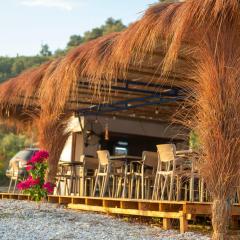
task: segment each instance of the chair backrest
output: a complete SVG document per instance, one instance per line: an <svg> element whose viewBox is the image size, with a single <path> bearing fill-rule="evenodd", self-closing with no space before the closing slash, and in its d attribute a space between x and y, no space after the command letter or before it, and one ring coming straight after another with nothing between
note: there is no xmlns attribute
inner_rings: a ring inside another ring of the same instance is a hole
<svg viewBox="0 0 240 240"><path fill-rule="evenodd" d="M107 165L109 163L110 155L108 150L101 150L97 151L97 153L100 165Z"/></svg>
<svg viewBox="0 0 240 240"><path fill-rule="evenodd" d="M157 167L158 161L158 156L157 152L143 151L142 155L142 159L143 159L145 165L155 168Z"/></svg>
<svg viewBox="0 0 240 240"><path fill-rule="evenodd" d="M173 144L159 144L161 145L157 145L158 155L160 161L165 162L173 161L175 160L176 152L176 146Z"/></svg>
<svg viewBox="0 0 240 240"><path fill-rule="evenodd" d="M16 161L10 161L9 167L10 171L9 171L12 177L17 176L18 176L19 168L19 162L15 160Z"/></svg>

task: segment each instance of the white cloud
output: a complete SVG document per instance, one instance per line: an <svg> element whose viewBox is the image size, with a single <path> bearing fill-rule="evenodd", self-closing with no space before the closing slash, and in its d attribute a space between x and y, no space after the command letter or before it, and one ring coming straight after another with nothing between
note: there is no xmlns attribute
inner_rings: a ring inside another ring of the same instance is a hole
<svg viewBox="0 0 240 240"><path fill-rule="evenodd" d="M65 10L70 11L73 9L74 5L74 3L68 0L23 0L25 1L21 1L21 4L26 6L33 7L41 6L46 7L57 8Z"/></svg>

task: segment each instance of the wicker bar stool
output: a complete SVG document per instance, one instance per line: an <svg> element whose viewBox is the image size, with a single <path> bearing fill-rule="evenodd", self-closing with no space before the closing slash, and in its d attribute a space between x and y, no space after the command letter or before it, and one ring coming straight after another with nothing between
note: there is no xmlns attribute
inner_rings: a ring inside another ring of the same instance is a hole
<svg viewBox="0 0 240 240"><path fill-rule="evenodd" d="M58 170L56 178L56 195L62 195L66 196L70 195L70 189L69 185L71 177L71 175L69 173L69 167L64 165L65 164L60 163L58 167Z"/></svg>
<svg viewBox="0 0 240 240"><path fill-rule="evenodd" d="M92 196L93 194L94 185L94 181L96 174L97 166L98 162L97 159L96 159L92 157L88 157L84 155L81 155L80 158L80 162L83 164L79 167L78 176L79 185L78 183L79 193L79 195L82 196Z"/></svg>
<svg viewBox="0 0 240 240"><path fill-rule="evenodd" d="M104 197L108 192L108 196L111 197L117 196L121 191L121 187L123 178L123 166L122 162L117 161L113 160L110 160L110 155L108 151L106 150L99 150L101 151L97 151L99 163L98 168L96 175L94 188L93 192L93 196L97 196L96 195L98 189L99 194L97 194L101 197Z"/></svg>
<svg viewBox="0 0 240 240"><path fill-rule="evenodd" d="M158 160L158 156L156 152L144 151L143 151L142 155L142 159L141 161L137 161L131 162L132 175L131 184L132 192L134 189L134 196L136 199L140 199L140 195L142 199L149 199L151 195L151 191L155 177L156 169L157 171Z"/></svg>
<svg viewBox="0 0 240 240"><path fill-rule="evenodd" d="M19 170L18 163L16 162L12 162L11 165L11 171L8 172L7 175L10 179L8 190L8 193L13 192L11 193L15 193L16 189L16 186L19 179Z"/></svg>
<svg viewBox="0 0 240 240"><path fill-rule="evenodd" d="M161 145L157 145L158 155L158 165L156 173L153 191L152 198L154 200L158 200L160 197L160 200L180 200L181 196L181 189L184 188L185 190L184 194L186 198L187 191L190 188L186 186L189 184L189 175L190 177L192 172L191 165L187 163L185 166L185 159L176 156L176 148L174 144L163 144Z"/></svg>

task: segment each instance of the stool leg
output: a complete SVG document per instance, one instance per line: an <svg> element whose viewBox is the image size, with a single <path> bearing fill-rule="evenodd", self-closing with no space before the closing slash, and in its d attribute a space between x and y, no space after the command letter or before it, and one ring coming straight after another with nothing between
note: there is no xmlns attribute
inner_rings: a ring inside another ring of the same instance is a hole
<svg viewBox="0 0 240 240"><path fill-rule="evenodd" d="M170 186L169 199L170 201L173 200L173 192L174 182L174 178L173 174L171 174L170 179Z"/></svg>
<svg viewBox="0 0 240 240"><path fill-rule="evenodd" d="M95 183L93 191L93 195L94 197L96 193L96 189L98 184L99 179L99 175L97 174L95 181Z"/></svg>
<svg viewBox="0 0 240 240"><path fill-rule="evenodd" d="M153 191L152 196L152 200L157 200L158 196L158 186L157 188L158 184L159 176L158 172L156 172L154 183Z"/></svg>
<svg viewBox="0 0 240 240"><path fill-rule="evenodd" d="M114 197L114 196L116 189L115 190L116 180L114 175L113 178L113 183L112 188L112 192L111 196Z"/></svg>
<svg viewBox="0 0 240 240"><path fill-rule="evenodd" d="M12 177L11 177L8 189L8 193L10 193L11 188L12 184Z"/></svg>
<svg viewBox="0 0 240 240"><path fill-rule="evenodd" d="M168 179L168 176L164 176L164 182L163 186L161 190L161 200L164 200L164 195L167 183Z"/></svg>
<svg viewBox="0 0 240 240"><path fill-rule="evenodd" d="M15 192L18 179L17 177L15 180L13 191L14 194Z"/></svg>
<svg viewBox="0 0 240 240"><path fill-rule="evenodd" d="M189 188L190 194L189 195L190 201L194 201L194 176L191 176L190 180L190 184Z"/></svg>
<svg viewBox="0 0 240 240"><path fill-rule="evenodd" d="M104 176L104 179L102 185L101 197L104 197L107 191L107 189L109 181L109 174L107 171L106 176Z"/></svg>
<svg viewBox="0 0 240 240"><path fill-rule="evenodd" d="M143 196L141 196L143 200L145 196L145 186L144 182L145 184L144 179L144 172L142 172L141 177L141 194Z"/></svg>
<svg viewBox="0 0 240 240"><path fill-rule="evenodd" d="M64 195L68 195L66 194L67 184L67 180L68 179L64 178Z"/></svg>

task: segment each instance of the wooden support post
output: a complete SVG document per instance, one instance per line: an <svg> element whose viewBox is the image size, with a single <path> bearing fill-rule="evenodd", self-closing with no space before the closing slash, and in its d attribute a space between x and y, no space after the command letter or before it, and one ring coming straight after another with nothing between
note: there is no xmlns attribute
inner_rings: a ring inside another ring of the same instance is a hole
<svg viewBox="0 0 240 240"><path fill-rule="evenodd" d="M185 215L182 211L178 212L182 214L181 215L179 219L180 221L180 233L185 233L188 229L188 220L187 222L186 213Z"/></svg>
<svg viewBox="0 0 240 240"><path fill-rule="evenodd" d="M172 228L171 221L171 219L169 218L163 218L163 228L164 230L168 230Z"/></svg>

